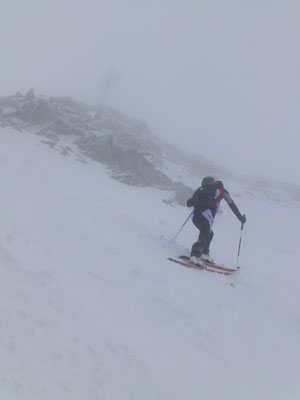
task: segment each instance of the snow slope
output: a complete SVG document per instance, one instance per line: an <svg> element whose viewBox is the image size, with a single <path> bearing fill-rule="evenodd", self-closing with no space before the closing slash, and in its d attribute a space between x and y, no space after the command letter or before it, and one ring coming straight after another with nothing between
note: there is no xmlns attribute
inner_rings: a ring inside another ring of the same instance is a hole
<svg viewBox="0 0 300 400"><path fill-rule="evenodd" d="M231 285L234 278L182 268L166 260L168 256L187 252L198 234L192 224L188 223L174 244L171 240L189 214L189 210L183 207L172 207L162 202L169 194L156 189L130 187L109 178L104 167L97 162L80 163L74 154L64 156L52 150L38 137L29 133L0 128L0 179L1 183L0 240L0 340L1 356L0 391L1 399L132 400L180 400L239 400L258 399L287 400L300 398L300 320L299 309L300 275L297 259L299 204L272 201L242 193L236 200L239 207L249 217L245 227L240 260L241 269L234 289ZM212 252L216 259L235 266L240 229L239 223L225 204L216 221ZM239 190L235 183L227 181L225 186L234 193Z"/></svg>

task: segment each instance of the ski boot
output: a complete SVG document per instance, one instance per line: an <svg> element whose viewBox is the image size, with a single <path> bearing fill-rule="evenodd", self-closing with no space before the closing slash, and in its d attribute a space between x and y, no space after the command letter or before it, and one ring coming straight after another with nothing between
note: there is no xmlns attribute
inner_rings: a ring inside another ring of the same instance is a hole
<svg viewBox="0 0 300 400"><path fill-rule="evenodd" d="M199 241L198 241L193 244L190 255L190 263L193 264L197 265L204 266L203 262L201 259L201 257L203 253L203 243L202 243Z"/></svg>
<svg viewBox="0 0 300 400"><path fill-rule="evenodd" d="M212 257L209 256L209 254L202 254L201 256L201 260L209 263L214 264L214 259L213 261Z"/></svg>
<svg viewBox="0 0 300 400"><path fill-rule="evenodd" d="M204 264L201 256L199 257L195 256L191 256L190 259L190 264L197 265L204 267L206 266Z"/></svg>

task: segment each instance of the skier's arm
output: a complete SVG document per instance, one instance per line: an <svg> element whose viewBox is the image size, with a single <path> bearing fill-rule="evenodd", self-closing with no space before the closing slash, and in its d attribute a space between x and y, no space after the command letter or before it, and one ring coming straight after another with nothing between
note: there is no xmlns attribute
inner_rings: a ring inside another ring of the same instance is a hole
<svg viewBox="0 0 300 400"><path fill-rule="evenodd" d="M198 188L194 193L192 197L186 201L188 202L186 203L187 207L191 207L195 206L197 195L200 188Z"/></svg>
<svg viewBox="0 0 300 400"><path fill-rule="evenodd" d="M231 209L232 211L236 216L239 220L240 222L244 223L246 222L246 218L245 215L241 215L241 214L238 208L232 199L229 193L225 190L224 197L224 198Z"/></svg>
<svg viewBox="0 0 300 400"><path fill-rule="evenodd" d="M192 198L188 199L186 204L188 208L189 207L193 207L194 205L193 200L193 196Z"/></svg>

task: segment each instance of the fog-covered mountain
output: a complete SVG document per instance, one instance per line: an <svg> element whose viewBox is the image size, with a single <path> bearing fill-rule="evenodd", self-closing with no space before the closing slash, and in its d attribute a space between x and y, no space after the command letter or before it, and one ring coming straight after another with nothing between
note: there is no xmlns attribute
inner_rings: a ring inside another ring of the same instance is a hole
<svg viewBox="0 0 300 400"><path fill-rule="evenodd" d="M130 118L114 109L103 105L93 106L80 103L68 98L36 96L32 89L24 95L18 93L12 96L0 98L0 123L2 127L10 127L20 130L28 131L44 137L43 142L67 156L70 152L75 152L79 161L83 162L87 159L92 159L105 165L113 178L134 186L162 188L171 192L166 201L171 203L175 201L185 205L186 199L200 183L203 176L208 175L215 175L222 180L230 177L239 183L244 189L257 195L281 201L300 201L300 188L290 183L276 183L267 179L240 176L238 171L233 172L226 168L207 160L201 155L188 153L180 150L174 146L165 143L152 134L144 122Z"/></svg>

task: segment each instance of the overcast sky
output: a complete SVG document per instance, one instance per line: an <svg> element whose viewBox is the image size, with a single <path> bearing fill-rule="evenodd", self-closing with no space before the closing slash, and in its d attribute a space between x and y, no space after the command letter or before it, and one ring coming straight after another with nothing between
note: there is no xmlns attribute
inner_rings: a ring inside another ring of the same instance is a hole
<svg viewBox="0 0 300 400"><path fill-rule="evenodd" d="M122 78L109 99L109 103L135 117L145 120L156 135L183 148L202 154L224 166L233 168L237 171L296 181L300 184L299 154L300 136L300 119L299 115L300 95L300 0L294 0L72 0L2 0L0 17L1 65L0 96L34 88L37 94L56 95L68 95L88 103L96 103L99 99L98 85L104 73L113 68L121 74Z"/></svg>

